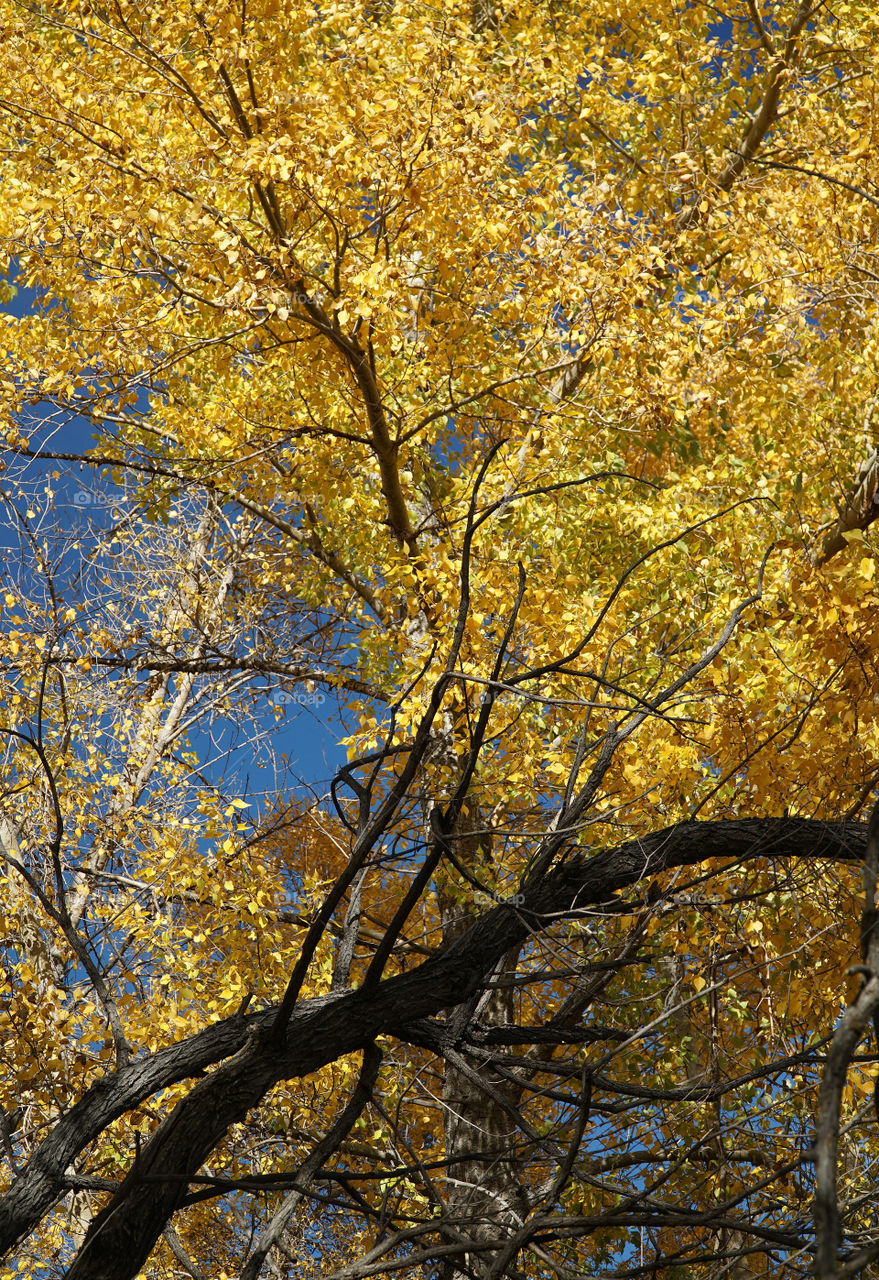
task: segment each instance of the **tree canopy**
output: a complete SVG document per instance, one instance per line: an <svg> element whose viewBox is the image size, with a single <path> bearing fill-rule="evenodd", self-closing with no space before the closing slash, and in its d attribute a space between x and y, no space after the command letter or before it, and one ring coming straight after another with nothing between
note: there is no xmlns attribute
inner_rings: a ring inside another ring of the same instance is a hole
<svg viewBox="0 0 879 1280"><path fill-rule="evenodd" d="M879 832L865 821L879 778L879 591L871 526L879 511L876 70L879 16L866 1L731 0L718 6L628 0L472 2L197 0L0 0L0 226L4 547L0 641L2 989L0 1235L2 1280L422 1276L443 1280L874 1275L879 1253L876 1199L879 957L875 902ZM297 778L291 748L318 710L348 763Z"/></svg>

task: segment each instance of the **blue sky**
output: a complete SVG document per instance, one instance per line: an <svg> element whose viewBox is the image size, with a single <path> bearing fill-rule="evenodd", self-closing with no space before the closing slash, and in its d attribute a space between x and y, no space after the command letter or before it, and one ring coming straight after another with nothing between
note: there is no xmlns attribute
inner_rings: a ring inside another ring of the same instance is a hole
<svg viewBox="0 0 879 1280"><path fill-rule="evenodd" d="M271 703L266 703L262 724L269 729L275 724L275 708L280 707L281 717L273 731L276 754L286 758L288 776L285 787L325 795L330 779L347 757L337 741L344 733L333 696L326 696L322 702L319 689L310 696L304 691L276 692ZM56 493L55 519L60 518L71 532L78 529L98 531L109 528L113 517L113 501L119 494L110 477L99 470L46 459L46 463L31 461L22 475L28 490L39 489L56 471L60 478L52 483ZM259 755L248 758L245 745L231 746L224 766L215 742L200 741L197 732L192 741L202 760L215 759L215 767L230 781L229 768L254 791L277 792L278 779L274 769L269 769ZM46 432L44 444L55 451L84 454L95 445L90 424L82 418L74 418ZM14 573L17 559L26 578L29 565L20 561L21 543L9 523L0 522L0 552L5 553L6 573ZM37 300L33 290L21 286L15 298L0 306L0 310L18 317L29 315ZM31 447L40 443L31 435Z"/></svg>

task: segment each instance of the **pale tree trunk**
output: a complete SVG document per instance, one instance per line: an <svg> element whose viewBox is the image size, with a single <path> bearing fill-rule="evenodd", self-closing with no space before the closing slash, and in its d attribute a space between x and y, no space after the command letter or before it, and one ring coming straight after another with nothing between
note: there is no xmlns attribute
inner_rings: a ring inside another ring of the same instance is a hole
<svg viewBox="0 0 879 1280"><path fill-rule="evenodd" d="M152 678L131 751L122 773L122 779L109 806L105 821L107 836L97 841L85 864L86 872L93 874L105 869L115 853L118 842L113 829L117 822L135 807L157 766L181 733L196 677L186 673L180 675L174 689L172 673L163 673ZM206 654L210 640L220 623L234 574L234 566L228 562L211 597L204 600L200 569L207 560L218 517L217 502L211 499L200 521L189 547L176 605L168 616L164 629L167 647L196 626L199 632L190 656L197 660ZM68 906L71 922L77 928L85 911L91 889L89 873L77 878Z"/></svg>
<svg viewBox="0 0 879 1280"><path fill-rule="evenodd" d="M46 928L46 920L25 880L17 874L9 874L8 881L9 904L7 926L11 917L17 921L14 937L21 947L23 955L31 966L41 995L45 995L49 989L60 985L63 968L62 956L53 944L52 935ZM7 867L23 869L18 830L7 816L0 814L0 849Z"/></svg>

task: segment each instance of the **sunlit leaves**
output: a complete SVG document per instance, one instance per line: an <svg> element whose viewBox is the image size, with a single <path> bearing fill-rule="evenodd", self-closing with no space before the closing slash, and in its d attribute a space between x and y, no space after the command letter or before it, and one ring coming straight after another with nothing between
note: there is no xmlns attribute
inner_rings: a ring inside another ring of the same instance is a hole
<svg viewBox="0 0 879 1280"><path fill-rule="evenodd" d="M103 526L90 490L76 490L80 528L59 540L70 475L43 485L16 472L6 497L38 585L10 567L3 584L2 727L15 738L4 763L7 1067L28 1126L23 1152L113 1059L111 1003L131 1049L153 1051L245 1006L279 999L306 932L350 852L351 797L332 819L292 803L280 759L289 689L341 701L349 758L390 751L379 789L392 787L446 667L433 750L408 808L370 864L347 983L358 984L423 852L428 808L448 801L482 732L470 793L494 844L474 883L443 867L432 887L469 919L475 892L507 900L530 864L532 833L570 787L584 783L610 733L639 724L619 745L570 844L595 846L692 817L854 813L874 782L877 742L875 556L867 530L822 574L803 555L872 429L876 347L873 175L875 16L864 4L821 11L785 45L797 6L736 4L721 21L690 5L628 3L506 5L496 28L474 25L472 5L228 4L17 5L2 4L0 263L38 295L30 316L2 316L1 436L19 458L40 448L76 454L74 419L88 420L110 497ZM855 946L850 876L769 866L704 870L706 894L668 879L583 935L560 926L551 946L581 948L584 935L615 957L643 930L644 964L621 970L608 997L627 1033L656 1021L612 1067L636 1084L646 1053L669 1090L708 1069L726 1077L805 1046L832 1021ZM607 1160L691 1144L674 1185L679 1195L711 1204L744 1185L734 1160L721 1178L699 1145L710 1111L666 1105L624 1137L601 1121ZM405 1142L442 1145L441 1089L415 1051L397 1049L354 1157L409 1160L387 1117L413 1093ZM305 1146L333 1117L303 1087L267 1100L253 1127ZM236 1206L191 1210L180 1230L218 1273L235 1271ZM390 972L438 944L442 922L433 893L413 910ZM125 1117L82 1164L121 1173L137 1128L154 1126L170 1095L147 1116ZM762 1122L756 1087L730 1101L726 1121L787 1160L789 1140ZM519 996L532 1022L566 989L560 955L533 945L547 976ZM633 1242L608 1228L569 1246L571 1267L610 1266ZM377 1187L402 1222L438 1210L424 1189L390 1174ZM784 49L780 106L748 165L729 169L778 74ZM319 943L303 994L325 995L332 984L341 913ZM761 594L715 662L692 674L740 600L751 597L769 544ZM109 981L101 998L57 912L64 901ZM223 774L232 739L272 775L258 784ZM617 1194L582 1181L568 1189L571 1212L603 1212ZM237 1133L217 1152L218 1169L257 1169L253 1148ZM815 1078L806 1065L782 1100L799 1125ZM313 1216L326 1258L346 1260L357 1246ZM528 1113L544 1138L570 1121L533 1099ZM335 1102L353 1084L347 1059L321 1081ZM60 877L48 851L58 810L65 825ZM868 1070L852 1078L851 1106L870 1087ZM546 1172L537 1155L523 1177L536 1186Z"/></svg>

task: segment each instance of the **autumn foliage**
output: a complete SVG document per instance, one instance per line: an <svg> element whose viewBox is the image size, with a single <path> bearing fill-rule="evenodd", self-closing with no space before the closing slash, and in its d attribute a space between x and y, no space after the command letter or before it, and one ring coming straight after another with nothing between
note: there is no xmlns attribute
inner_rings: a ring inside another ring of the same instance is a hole
<svg viewBox="0 0 879 1280"><path fill-rule="evenodd" d="M0 2L0 225L4 551L0 589L0 901L5 924L0 1012L0 1275L4 1280L419 1276L452 1278L870 1276L879 1252L873 965L875 867L864 824L879 777L876 376L879 341L875 102L879 17L865 1L732 0L724 7L600 0L588 4L273 0ZM319 740L348 763L324 765Z"/></svg>

